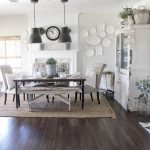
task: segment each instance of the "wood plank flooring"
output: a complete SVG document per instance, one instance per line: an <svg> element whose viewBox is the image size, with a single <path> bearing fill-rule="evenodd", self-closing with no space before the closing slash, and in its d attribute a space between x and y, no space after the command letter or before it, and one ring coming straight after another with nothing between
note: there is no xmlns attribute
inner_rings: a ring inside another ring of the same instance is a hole
<svg viewBox="0 0 150 150"><path fill-rule="evenodd" d="M135 114L127 112L115 101L111 99L107 100L109 101L116 114L117 118L116 119L108 118L77 119L57 118L22 118L0 117L0 150L150 150L150 136L138 123L138 121L150 121L150 118L137 117Z"/></svg>

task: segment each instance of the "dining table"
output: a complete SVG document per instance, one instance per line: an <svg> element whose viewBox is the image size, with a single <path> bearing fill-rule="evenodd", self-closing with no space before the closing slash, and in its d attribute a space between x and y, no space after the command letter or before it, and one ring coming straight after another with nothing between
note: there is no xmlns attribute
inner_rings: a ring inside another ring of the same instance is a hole
<svg viewBox="0 0 150 150"><path fill-rule="evenodd" d="M19 90L21 86L21 85L25 86L25 84L30 83L38 83L36 82L43 83L54 83L69 82L67 83L73 82L77 83L77 85L81 90L81 108L84 109L84 83L86 80L86 78L81 76L77 76L79 77L68 77L64 78L58 77L19 77L14 79L13 81L15 82L15 86L16 100L16 108L18 109L20 106L20 101ZM55 86L54 87L55 89Z"/></svg>

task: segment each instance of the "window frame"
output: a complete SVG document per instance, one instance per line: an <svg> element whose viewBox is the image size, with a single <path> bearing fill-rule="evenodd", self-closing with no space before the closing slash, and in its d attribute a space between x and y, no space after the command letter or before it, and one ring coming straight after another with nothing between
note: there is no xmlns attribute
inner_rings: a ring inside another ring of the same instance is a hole
<svg viewBox="0 0 150 150"><path fill-rule="evenodd" d="M9 58L10 59L13 58L11 59L16 59L16 58L20 59L21 65L20 63L20 67L12 67L12 69L17 70L22 69L22 63L21 48L21 36L19 35L16 35L12 36L0 36L0 41L4 41L5 43L3 44L5 44L4 48L5 52L5 56L0 56L1 61L3 58L5 62L5 65L9 64L7 63ZM11 41L15 40L19 40L20 44L20 56L7 56L7 49L6 42L10 40Z"/></svg>

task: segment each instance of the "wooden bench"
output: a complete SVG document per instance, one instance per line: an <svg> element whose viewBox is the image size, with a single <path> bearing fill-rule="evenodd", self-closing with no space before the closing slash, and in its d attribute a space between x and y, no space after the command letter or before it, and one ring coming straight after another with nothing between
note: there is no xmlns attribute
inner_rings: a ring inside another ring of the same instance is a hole
<svg viewBox="0 0 150 150"><path fill-rule="evenodd" d="M24 93L28 94L29 106L30 110L31 108L31 104L35 102L38 99L44 95L50 95L56 99L65 103L69 106L69 112L70 110L70 97L68 98L65 97L64 94L74 94L76 92L81 92L81 89L77 87L22 87L19 89L19 93ZM33 96L33 95L39 95L34 97Z"/></svg>

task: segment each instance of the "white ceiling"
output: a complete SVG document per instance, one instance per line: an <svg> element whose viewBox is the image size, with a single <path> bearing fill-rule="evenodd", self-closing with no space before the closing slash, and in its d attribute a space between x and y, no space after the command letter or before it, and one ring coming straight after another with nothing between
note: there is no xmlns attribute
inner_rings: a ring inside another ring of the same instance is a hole
<svg viewBox="0 0 150 150"><path fill-rule="evenodd" d="M66 5L66 11L69 12L110 12L117 12L124 7L129 6L127 7L133 6L138 2L141 0L69 0L67 4ZM18 0L18 2L10 2L10 0L0 0L0 15L17 14L28 14L33 12L33 4L29 1L31 0ZM63 11L63 7L61 1L59 0L39 0L39 1L36 6L36 13L42 13L55 12L53 13L61 12Z"/></svg>

